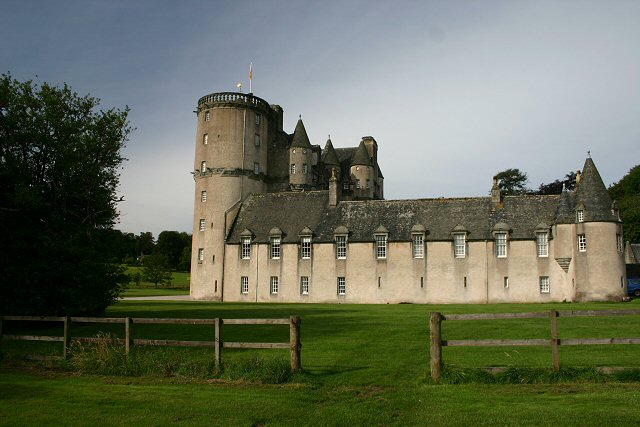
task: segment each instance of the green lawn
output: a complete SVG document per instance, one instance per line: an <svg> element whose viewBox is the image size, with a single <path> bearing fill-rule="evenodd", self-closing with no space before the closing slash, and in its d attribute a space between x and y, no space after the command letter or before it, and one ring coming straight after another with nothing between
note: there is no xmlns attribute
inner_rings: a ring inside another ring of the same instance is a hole
<svg viewBox="0 0 640 427"><path fill-rule="evenodd" d="M9 367L0 368L0 425L14 425L60 423L67 425L126 424L154 425L177 422L187 425L371 425L630 425L640 420L640 387L638 383L590 382L573 381L566 383L498 385L489 384L435 385L428 380L428 317L430 312L463 313L626 308L640 308L640 300L625 304L594 303L590 304L406 305L247 304L190 302L122 301L109 308L107 316L222 318L286 317L295 314L302 316L302 361L305 372L295 377L293 383L275 386L187 379L183 377L103 377ZM550 348L496 348L444 348L445 363L464 368L479 366L551 367ZM485 338L548 338L549 320L471 321L445 322L442 330L444 339ZM618 365L640 367L640 346L560 347L562 366ZM627 317L607 318L560 318L560 337L640 336L640 319ZM172 339L211 339L212 331L208 326L134 325L136 336ZM228 341L287 341L287 326L225 326L223 338ZM232 361L258 354L267 358L288 359L288 350L223 350L223 360ZM101 329L122 335L122 325L73 325L74 333L90 335ZM184 357L211 358L211 349L184 349ZM14 343L4 342L1 348L9 354ZM52 351L59 352L60 343L46 343Z"/></svg>
<svg viewBox="0 0 640 427"><path fill-rule="evenodd" d="M172 278L171 283L163 287L156 288L154 283L146 282L141 282L139 286L133 284L129 284L129 288L124 291L121 296L126 297L160 296L171 295L182 295L189 294L190 278L190 272L172 272ZM126 273L130 275L134 274L137 272L142 274L140 267L126 266Z"/></svg>

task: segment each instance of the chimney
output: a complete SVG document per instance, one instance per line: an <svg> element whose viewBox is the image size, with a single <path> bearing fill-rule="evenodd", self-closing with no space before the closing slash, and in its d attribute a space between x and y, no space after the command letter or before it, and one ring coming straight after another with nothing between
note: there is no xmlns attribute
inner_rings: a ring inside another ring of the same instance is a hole
<svg viewBox="0 0 640 427"><path fill-rule="evenodd" d="M493 176L493 185L491 191L491 195L492 203L495 205L500 204L502 201L502 195L500 189L498 185L498 180L497 176Z"/></svg>
<svg viewBox="0 0 640 427"><path fill-rule="evenodd" d="M576 173L576 185L580 183L582 179L581 172L579 169Z"/></svg>
<svg viewBox="0 0 640 427"><path fill-rule="evenodd" d="M337 172L336 168L331 168L331 176L329 182L329 207L336 207L338 203L339 199L338 187L339 187L338 183Z"/></svg>

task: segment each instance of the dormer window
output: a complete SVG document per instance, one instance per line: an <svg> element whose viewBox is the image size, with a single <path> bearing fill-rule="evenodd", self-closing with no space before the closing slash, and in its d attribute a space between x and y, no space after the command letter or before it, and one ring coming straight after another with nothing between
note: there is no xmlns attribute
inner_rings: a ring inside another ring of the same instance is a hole
<svg viewBox="0 0 640 427"><path fill-rule="evenodd" d="M412 227L411 231L412 243L412 254L413 258L418 259L424 259L424 238L426 230L422 225L419 224Z"/></svg>
<svg viewBox="0 0 640 427"><path fill-rule="evenodd" d="M454 247L454 254L455 258L465 258L466 254L466 233L453 233Z"/></svg>
<svg viewBox="0 0 640 427"><path fill-rule="evenodd" d="M312 251L312 237L313 231L306 226L299 234L300 240L300 259L311 259Z"/></svg>
<svg viewBox="0 0 640 427"><path fill-rule="evenodd" d="M536 236L537 256L540 257L548 257L548 232L544 231L545 232L536 232Z"/></svg>
<svg viewBox="0 0 640 427"><path fill-rule="evenodd" d="M240 243L241 243L240 248L240 255L241 259L251 259L251 248L252 232L246 228L241 234Z"/></svg>
<svg viewBox="0 0 640 427"><path fill-rule="evenodd" d="M577 222L584 222L584 211L583 209L579 209L578 211L577 209Z"/></svg>
<svg viewBox="0 0 640 427"><path fill-rule="evenodd" d="M348 230L345 226L340 226L334 230L335 248L336 255L336 259L347 259L347 248Z"/></svg>
<svg viewBox="0 0 640 427"><path fill-rule="evenodd" d="M280 259L281 249L281 238L279 237L270 237L270 258L273 259Z"/></svg>
<svg viewBox="0 0 640 427"><path fill-rule="evenodd" d="M375 247L375 254L377 259L387 259L387 245L388 231L385 227L381 225L376 229L374 233Z"/></svg>
<svg viewBox="0 0 640 427"><path fill-rule="evenodd" d="M496 232L495 235L495 253L496 257L501 258L507 258L507 232Z"/></svg>

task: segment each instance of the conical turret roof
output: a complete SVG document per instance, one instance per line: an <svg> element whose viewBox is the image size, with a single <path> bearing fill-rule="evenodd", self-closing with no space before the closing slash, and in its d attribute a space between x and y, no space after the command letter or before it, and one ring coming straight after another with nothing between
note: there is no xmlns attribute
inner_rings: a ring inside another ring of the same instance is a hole
<svg viewBox="0 0 640 427"><path fill-rule="evenodd" d="M617 219L611 211L612 201L605 185L591 157L588 157L585 162L582 173L582 177L575 190L576 196L576 205L584 205L586 221L616 221Z"/></svg>
<svg viewBox="0 0 640 427"><path fill-rule="evenodd" d="M297 123L296 127L294 131L291 147L312 148L305 128L301 118L300 118Z"/></svg>
<svg viewBox="0 0 640 427"><path fill-rule="evenodd" d="M560 197L560 199L556 213L556 223L571 223L575 222L575 209L574 205L573 194L564 187Z"/></svg>
<svg viewBox="0 0 640 427"><path fill-rule="evenodd" d="M371 159L364 143L362 140L359 146L353 156L351 160L351 165L358 165L373 166Z"/></svg>
<svg viewBox="0 0 640 427"><path fill-rule="evenodd" d="M339 166L340 164L337 155L330 139L328 139L324 148L323 153L322 159L323 163L327 166Z"/></svg>

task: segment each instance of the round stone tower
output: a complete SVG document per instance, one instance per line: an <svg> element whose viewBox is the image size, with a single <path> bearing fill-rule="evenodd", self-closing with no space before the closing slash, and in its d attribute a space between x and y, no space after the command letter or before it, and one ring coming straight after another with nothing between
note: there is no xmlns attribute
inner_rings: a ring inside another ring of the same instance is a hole
<svg viewBox="0 0 640 427"><path fill-rule="evenodd" d="M242 201L251 193L262 193L266 191L265 178L267 174L267 149L270 132L271 108L267 102L250 94L222 92L207 95L199 99L197 109L198 120L194 168L195 192L194 223L192 244L191 277L191 299L219 300L223 298L224 275L223 266L225 239L233 218Z"/></svg>

